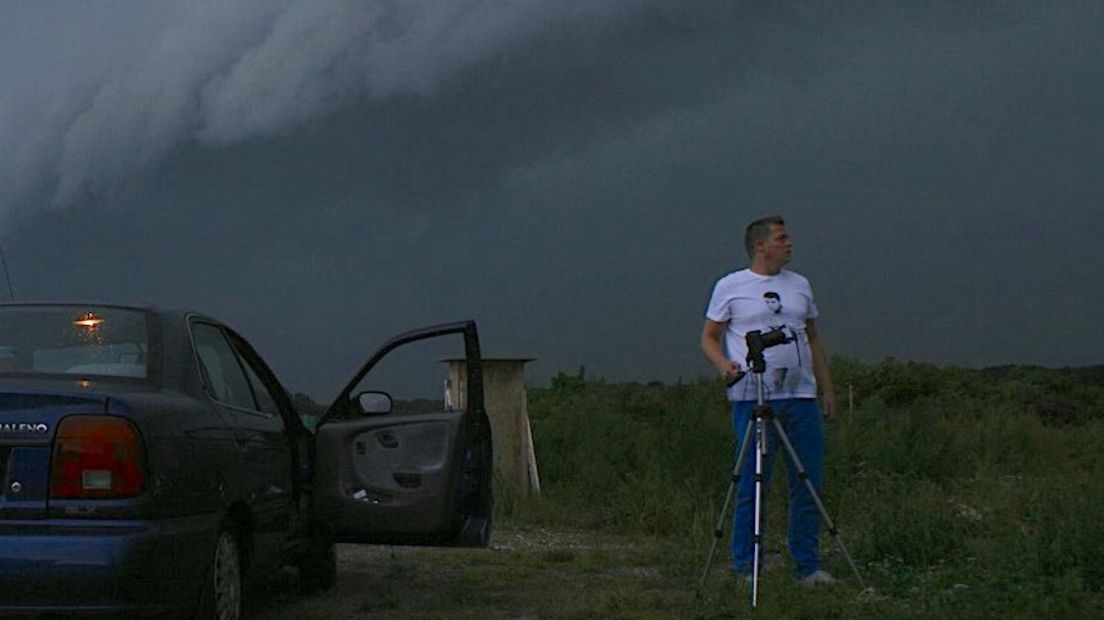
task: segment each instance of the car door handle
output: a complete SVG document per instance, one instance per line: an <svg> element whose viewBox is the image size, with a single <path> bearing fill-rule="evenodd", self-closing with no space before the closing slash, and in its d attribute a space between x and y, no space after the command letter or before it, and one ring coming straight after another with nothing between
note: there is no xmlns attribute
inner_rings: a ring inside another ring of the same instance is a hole
<svg viewBox="0 0 1104 620"><path fill-rule="evenodd" d="M382 447L389 449L394 449L398 447L399 443L397 437L392 433L388 432L377 435L377 440Z"/></svg>
<svg viewBox="0 0 1104 620"><path fill-rule="evenodd" d="M422 475L418 473L397 472L392 475L401 488L417 488L421 486L422 482Z"/></svg>

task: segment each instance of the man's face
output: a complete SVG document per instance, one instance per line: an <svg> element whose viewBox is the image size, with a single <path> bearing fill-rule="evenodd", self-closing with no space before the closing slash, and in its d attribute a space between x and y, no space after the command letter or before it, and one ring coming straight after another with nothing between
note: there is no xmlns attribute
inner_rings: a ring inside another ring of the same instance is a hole
<svg viewBox="0 0 1104 620"><path fill-rule="evenodd" d="M779 299L774 297L765 297L764 299L767 306L769 310L776 314L780 312L781 303Z"/></svg>
<svg viewBox="0 0 1104 620"><path fill-rule="evenodd" d="M790 261L792 252L792 241L784 225L773 224L768 238L764 241L760 243L760 250L763 257L770 263L779 266L785 265Z"/></svg>

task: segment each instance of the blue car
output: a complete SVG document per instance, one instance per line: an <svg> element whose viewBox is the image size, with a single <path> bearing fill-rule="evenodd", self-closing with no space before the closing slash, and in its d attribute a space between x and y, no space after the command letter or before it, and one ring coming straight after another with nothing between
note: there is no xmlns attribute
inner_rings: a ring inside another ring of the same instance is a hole
<svg viewBox="0 0 1104 620"><path fill-rule="evenodd" d="M244 583L290 565L297 566L303 590L328 589L335 580L335 542L481 547L488 545L492 523L492 462L490 428L483 405L479 344L475 323L461 322L414 330L391 339L366 361L330 406L306 423L268 366L243 338L221 322L197 313L136 306L0 303L0 615L47 613L232 619L242 616ZM385 359L430 341L452 341L464 363L451 398L411 405L385 389L356 391Z"/></svg>

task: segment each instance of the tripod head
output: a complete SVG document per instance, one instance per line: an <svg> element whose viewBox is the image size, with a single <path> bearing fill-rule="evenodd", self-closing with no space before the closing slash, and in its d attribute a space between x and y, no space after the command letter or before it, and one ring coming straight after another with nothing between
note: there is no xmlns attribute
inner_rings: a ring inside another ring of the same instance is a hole
<svg viewBox="0 0 1104 620"><path fill-rule="evenodd" d="M794 337L789 337L783 332L781 327L776 327L764 332L757 330L748 332L745 337L748 352L746 360L752 372L762 374L766 368L766 364L763 354L764 350L774 346L794 341Z"/></svg>

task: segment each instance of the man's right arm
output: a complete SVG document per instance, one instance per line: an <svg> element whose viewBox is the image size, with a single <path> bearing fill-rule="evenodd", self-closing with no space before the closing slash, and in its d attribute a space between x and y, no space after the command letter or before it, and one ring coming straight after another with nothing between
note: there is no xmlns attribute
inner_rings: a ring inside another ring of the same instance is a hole
<svg viewBox="0 0 1104 620"><path fill-rule="evenodd" d="M701 347L706 356L715 367L729 385L742 378L745 373L739 363L728 359L725 355L720 341L726 329L726 324L706 319L701 335Z"/></svg>

